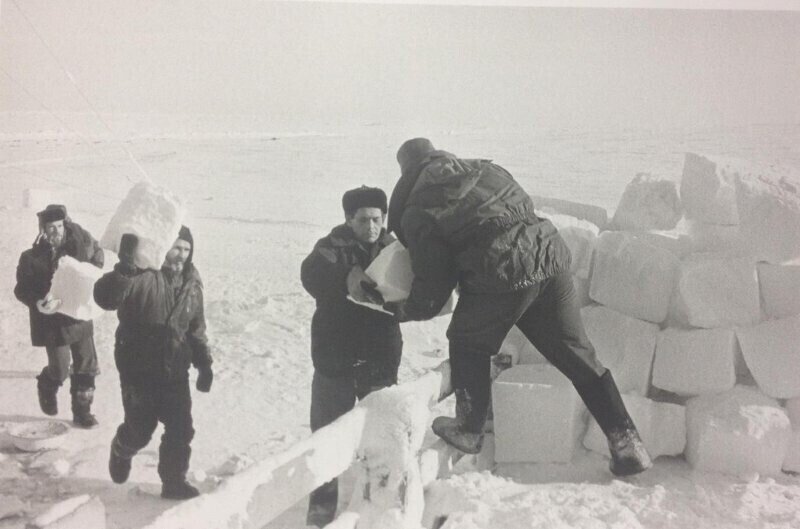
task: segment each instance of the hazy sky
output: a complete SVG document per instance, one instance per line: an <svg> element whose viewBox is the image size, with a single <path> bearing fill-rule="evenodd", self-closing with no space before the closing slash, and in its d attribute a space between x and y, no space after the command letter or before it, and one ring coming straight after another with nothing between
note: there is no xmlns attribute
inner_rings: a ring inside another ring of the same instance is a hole
<svg viewBox="0 0 800 529"><path fill-rule="evenodd" d="M350 123L422 121L455 127L466 124L563 126L570 127L613 125L649 126L718 125L800 121L800 12L665 10L311 3L247 1L149 0L16 0L100 112L258 113L281 122L324 121ZM0 67L52 109L77 111L87 109L12 1L2 0L0 14ZM0 110L41 110L41 106L0 72Z"/></svg>

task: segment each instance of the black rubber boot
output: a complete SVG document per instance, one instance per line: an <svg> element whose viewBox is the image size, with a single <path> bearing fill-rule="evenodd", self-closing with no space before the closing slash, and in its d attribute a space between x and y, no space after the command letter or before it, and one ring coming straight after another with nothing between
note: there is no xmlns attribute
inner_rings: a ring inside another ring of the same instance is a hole
<svg viewBox="0 0 800 529"><path fill-rule="evenodd" d="M181 500L190 499L199 496L200 493L198 489L184 480L182 481L174 481L164 482L162 485L161 497L166 499Z"/></svg>
<svg viewBox="0 0 800 529"><path fill-rule="evenodd" d="M47 367L45 367L37 377L37 388L39 404L43 413L50 416L54 416L58 414L57 393L61 383L50 378L47 373Z"/></svg>
<svg viewBox="0 0 800 529"><path fill-rule="evenodd" d="M109 473L113 482L119 484L126 482L129 477L131 469L131 463L132 455L129 450L125 449L116 436L112 441L110 453L109 466Z"/></svg>
<svg viewBox="0 0 800 529"><path fill-rule="evenodd" d="M622 476L640 473L652 466L652 461L626 408L610 371L606 371L601 377L588 383L575 387L585 404L607 438L611 455L610 470L615 475Z"/></svg>
<svg viewBox="0 0 800 529"><path fill-rule="evenodd" d="M98 425L97 419L90 411L93 400L94 389L94 377L90 375L79 374L71 376L71 387L73 422L76 426L83 428L92 428Z"/></svg>
<svg viewBox="0 0 800 529"><path fill-rule="evenodd" d="M475 405L467 391L460 388L455 391L456 401L456 418L441 416L433 420L432 430L448 444L465 453L476 454L481 451L483 440L483 428L487 414L487 405Z"/></svg>

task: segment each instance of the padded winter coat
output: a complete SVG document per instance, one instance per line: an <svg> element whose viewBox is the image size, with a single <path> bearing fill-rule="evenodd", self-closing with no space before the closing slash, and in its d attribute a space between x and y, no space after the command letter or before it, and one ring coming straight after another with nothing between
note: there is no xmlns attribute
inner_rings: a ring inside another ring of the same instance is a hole
<svg viewBox="0 0 800 529"><path fill-rule="evenodd" d="M73 221L64 220L65 242L56 252L47 240L40 236L32 247L21 254L16 272L16 285L14 291L16 298L29 307L31 340L33 346L60 346L75 343L93 335L93 321L78 320L59 313L48 315L41 313L36 306L36 302L44 298L50 290L53 276L60 258L66 254L82 262L89 262L101 269L103 265L104 253L90 233Z"/></svg>
<svg viewBox="0 0 800 529"><path fill-rule="evenodd" d="M94 298L98 305L107 310L117 310L119 325L116 332L115 360L122 383L135 383L141 379L164 383L179 382L188 379L188 369L191 363L197 367L212 365L212 361L207 342L203 298L203 285L199 274L192 264L186 263L182 274L171 280L171 274L164 270L139 270L131 276L121 273L119 266L99 279L94 288Z"/></svg>
<svg viewBox="0 0 800 529"><path fill-rule="evenodd" d="M396 239L384 231L369 252L355 238L351 228L344 224L334 228L329 235L319 240L301 265L301 280L304 287L317 302L311 325L311 351L314 368L331 377L352 375L357 362L367 371L371 384L376 385L383 381L395 382L402 352L402 339L399 324L392 316L357 304L347 299L346 278L352 267L358 265L366 269L379 252Z"/></svg>
<svg viewBox="0 0 800 529"><path fill-rule="evenodd" d="M571 257L568 248L551 222L536 216L531 198L505 169L488 160L476 159L462 159L443 151L434 151L421 160L416 169L402 176L393 193L392 203L401 205L389 211L390 221L399 222L398 236L409 248L415 277L405 309L410 319L429 319L439 312L456 285L464 292L476 294L511 292L539 282L569 269Z"/></svg>

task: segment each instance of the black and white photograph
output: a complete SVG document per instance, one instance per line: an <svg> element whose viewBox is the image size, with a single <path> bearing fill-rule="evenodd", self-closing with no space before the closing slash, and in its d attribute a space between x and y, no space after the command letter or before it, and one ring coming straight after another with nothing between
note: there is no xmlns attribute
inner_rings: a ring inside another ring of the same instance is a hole
<svg viewBox="0 0 800 529"><path fill-rule="evenodd" d="M135 0L0 0L0 529L800 529L800 4L792 0Z"/></svg>

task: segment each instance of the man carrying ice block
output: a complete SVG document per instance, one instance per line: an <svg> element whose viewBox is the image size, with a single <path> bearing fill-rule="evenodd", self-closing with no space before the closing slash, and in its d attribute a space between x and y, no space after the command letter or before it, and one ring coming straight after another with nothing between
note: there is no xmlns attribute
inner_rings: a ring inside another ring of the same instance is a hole
<svg viewBox="0 0 800 529"><path fill-rule="evenodd" d="M310 423L312 432L322 428L353 408L354 404L372 391L395 384L402 350L402 340L398 322L391 315L353 302L382 304L381 296L372 288L376 283L363 272L382 250L396 240L384 230L388 199L381 189L363 186L346 192L341 200L346 222L333 228L330 234L318 241L301 266L302 286L317 300L311 328L311 352L314 369L311 400ZM338 485L336 478L315 490L310 497L307 524L322 527L334 520L338 498Z"/></svg>
<svg viewBox="0 0 800 529"><path fill-rule="evenodd" d="M584 330L570 271L570 251L551 222L536 216L531 198L506 170L486 159L463 159L436 149L425 137L405 141L396 155L402 172L392 194L389 212L389 227L409 249L414 275L410 295L403 303L385 305L401 321L430 319L437 314L458 284L460 293L448 330L452 383L456 398L456 417L438 417L433 424L433 431L454 447L469 453L480 452L490 399L490 357L496 354L512 326L516 326L550 362L568 377L607 437L612 457L611 470L616 475L636 474L652 465L637 431L623 403L610 372L600 364Z"/></svg>
<svg viewBox="0 0 800 529"><path fill-rule="evenodd" d="M14 292L16 297L29 308L32 345L46 348L48 364L37 377L38 396L41 409L47 415L58 414L57 391L69 375L71 387L73 421L78 427L91 428L98 424L91 410L95 385L95 378L99 371L93 335L93 324L91 320L83 321L58 313L59 301L50 296L51 283L60 258L66 256L103 268L104 254L91 234L69 218L65 206L52 204L37 213L39 224L39 234L33 246L21 254L16 275L17 282Z"/></svg>

